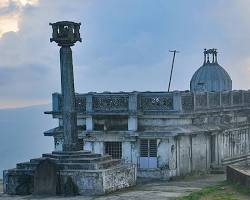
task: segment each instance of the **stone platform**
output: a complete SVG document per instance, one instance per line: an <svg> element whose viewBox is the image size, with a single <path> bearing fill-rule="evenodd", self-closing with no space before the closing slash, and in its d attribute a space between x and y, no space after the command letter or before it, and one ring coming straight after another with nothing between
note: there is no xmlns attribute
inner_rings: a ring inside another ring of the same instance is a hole
<svg viewBox="0 0 250 200"><path fill-rule="evenodd" d="M56 151L49 154L43 154L41 158L32 159L28 162L18 163L14 169L5 170L3 174L3 183L4 193L16 195L38 194L61 195L59 194L69 195L73 195L77 194L82 195L99 195L118 190L124 188L132 186L136 184L136 166L134 165L124 163L121 159L112 159L110 155L104 155L91 153L90 151L78 151L70 152Z"/></svg>
<svg viewBox="0 0 250 200"><path fill-rule="evenodd" d="M239 184L245 187L250 187L250 165L248 164L234 164L236 165L231 165L226 167L226 173L227 181L231 182L235 184Z"/></svg>

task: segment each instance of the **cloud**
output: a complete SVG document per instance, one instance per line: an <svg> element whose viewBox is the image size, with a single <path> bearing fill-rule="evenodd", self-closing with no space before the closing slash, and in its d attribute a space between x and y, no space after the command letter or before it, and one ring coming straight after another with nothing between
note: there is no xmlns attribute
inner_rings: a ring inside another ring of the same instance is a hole
<svg viewBox="0 0 250 200"><path fill-rule="evenodd" d="M20 19L23 13L23 8L29 6L34 6L38 4L38 0L1 0L0 5L0 39L3 35L4 34L13 31L13 32L17 32L19 29L19 25Z"/></svg>
<svg viewBox="0 0 250 200"><path fill-rule="evenodd" d="M176 63L173 76L172 89L185 90L189 88L189 81L194 73L202 63L203 55L203 48L219 48L219 62L228 71L233 80L233 85L235 89L245 88L250 84L246 74L250 74L248 69L250 50L248 46L250 38L250 28L248 24L249 14L249 3L245 0L223 0L215 1L207 0L201 1L197 0L187 1L178 0L174 1L167 1L163 0L155 1L130 0L124 1L108 0L104 1L92 0L75 0L70 3L66 0L49 0L35 1L14 0L10 1L0 1L0 49L2 49L0 56L0 84L1 96L0 107L4 107L9 100L8 106L28 105L46 101L50 102L52 92L60 91L59 48L55 43L48 43L51 36L51 28L48 23L63 20L70 20L82 23L81 32L83 42L76 44L73 49L76 92L101 91L114 91L153 90L162 91L166 90L169 77L172 55L167 52L171 49L176 49L182 52L176 56ZM247 78L238 78L242 76Z"/></svg>

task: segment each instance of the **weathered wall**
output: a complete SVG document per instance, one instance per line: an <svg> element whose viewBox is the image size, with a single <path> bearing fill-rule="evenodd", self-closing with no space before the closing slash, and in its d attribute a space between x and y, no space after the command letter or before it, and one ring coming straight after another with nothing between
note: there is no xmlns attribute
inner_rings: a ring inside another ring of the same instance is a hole
<svg viewBox="0 0 250 200"><path fill-rule="evenodd" d="M108 192L116 191L117 190L135 185L136 183L137 172L136 167L135 165L129 165L125 167L123 166L116 170L107 170L103 172L103 190L105 193Z"/></svg>
<svg viewBox="0 0 250 200"><path fill-rule="evenodd" d="M61 188L63 188L63 186L66 182L67 181L67 177L70 176L75 184L77 185L79 194L82 195L83 195L104 194L103 187L103 181L102 172L97 170L92 172L91 171L87 171L85 172L82 170L80 171L74 170L70 171L63 171L60 173L61 179L62 180L61 183L62 184Z"/></svg>
<svg viewBox="0 0 250 200"><path fill-rule="evenodd" d="M178 144L177 148L178 154L178 159L177 163L178 169L178 175L184 175L191 172L191 146L190 137L188 136L180 136L182 137L178 137Z"/></svg>
<svg viewBox="0 0 250 200"><path fill-rule="evenodd" d="M208 145L208 139L205 134L199 134L191 136L190 135L191 139L192 146L191 163L191 170L194 171L201 171L206 170L208 166L207 165L208 154L209 150Z"/></svg>
<svg viewBox="0 0 250 200"><path fill-rule="evenodd" d="M222 132L216 137L218 137L219 153L219 159L222 160L231 157L231 158L236 157L241 155L245 155L249 153L250 147L249 148L250 140L250 132L249 127L245 127L247 126L244 127L231 129L226 130Z"/></svg>
<svg viewBox="0 0 250 200"><path fill-rule="evenodd" d="M160 180L170 180L171 177L173 177L177 176L176 170L162 169L139 169L137 172L137 176L143 178L162 179Z"/></svg>
<svg viewBox="0 0 250 200"><path fill-rule="evenodd" d="M157 155L158 167L161 169L172 169L170 170L176 169L176 142L173 137L168 137L170 138L161 139L158 144Z"/></svg>
<svg viewBox="0 0 250 200"><path fill-rule="evenodd" d="M94 151L93 146L93 142L85 141L84 144L84 150L93 152Z"/></svg>
<svg viewBox="0 0 250 200"><path fill-rule="evenodd" d="M96 142L85 141L84 144L84 150L93 152L94 153L102 154L103 156L104 152L104 144L103 142L95 141Z"/></svg>
<svg viewBox="0 0 250 200"><path fill-rule="evenodd" d="M210 152L210 139L209 135L200 133L202 134L183 136L179 136L177 140L177 145L178 143L177 150L177 161L178 175L183 175L187 174L191 172L204 171L210 168L211 159Z"/></svg>
<svg viewBox="0 0 250 200"><path fill-rule="evenodd" d="M122 145L122 159L126 160L124 161L130 163L132 162L132 158L133 152L132 154L133 149L132 151L132 146L130 142L123 142Z"/></svg>
<svg viewBox="0 0 250 200"><path fill-rule="evenodd" d="M147 118L143 117L139 118L138 123L138 129L141 130L153 130L151 131L163 130L167 128L169 126L176 126L191 125L192 123L192 119L186 118L187 119L183 118L176 117L171 119L172 118L165 118L161 117L155 116L151 118Z"/></svg>
<svg viewBox="0 0 250 200"><path fill-rule="evenodd" d="M102 154L103 156L104 152L104 146L103 142L95 142L93 143L94 147L92 148L94 148L93 152L95 153Z"/></svg>

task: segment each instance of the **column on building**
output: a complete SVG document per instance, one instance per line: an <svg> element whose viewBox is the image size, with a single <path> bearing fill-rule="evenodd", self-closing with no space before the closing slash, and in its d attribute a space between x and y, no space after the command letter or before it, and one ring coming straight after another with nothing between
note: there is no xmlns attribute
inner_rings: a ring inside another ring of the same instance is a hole
<svg viewBox="0 0 250 200"><path fill-rule="evenodd" d="M178 91L174 91L173 94L173 106L174 110L179 111L183 110L182 109L181 94L182 93Z"/></svg>
<svg viewBox="0 0 250 200"><path fill-rule="evenodd" d="M86 97L86 116L87 114L86 121L86 130L88 131L92 131L93 129L93 121L92 114L93 110L92 101L93 97L92 99L92 94L88 94Z"/></svg>
<svg viewBox="0 0 250 200"><path fill-rule="evenodd" d="M128 130L131 131L137 131L138 126L137 113L137 94L131 93L133 94L129 94L129 108L128 125Z"/></svg>

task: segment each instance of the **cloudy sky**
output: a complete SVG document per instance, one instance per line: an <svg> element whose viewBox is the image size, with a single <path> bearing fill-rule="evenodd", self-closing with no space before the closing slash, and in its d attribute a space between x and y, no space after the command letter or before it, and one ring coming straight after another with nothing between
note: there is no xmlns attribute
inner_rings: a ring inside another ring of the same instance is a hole
<svg viewBox="0 0 250 200"><path fill-rule="evenodd" d="M82 23L81 32L83 42L76 44L73 48L75 80L76 92L100 91L163 91L167 89L172 56L168 51L173 48L180 51L176 58L176 62L173 79L172 90L189 90L189 82L193 74L203 62L203 48L217 48L219 52L219 62L231 75L234 89L249 89L250 82L250 0L244 0L151 0L26 0L0 0L0 108L19 107L40 104L48 104L51 100L51 93L60 91L59 48L55 43L50 43L51 29L48 23L63 20L70 20Z"/></svg>

